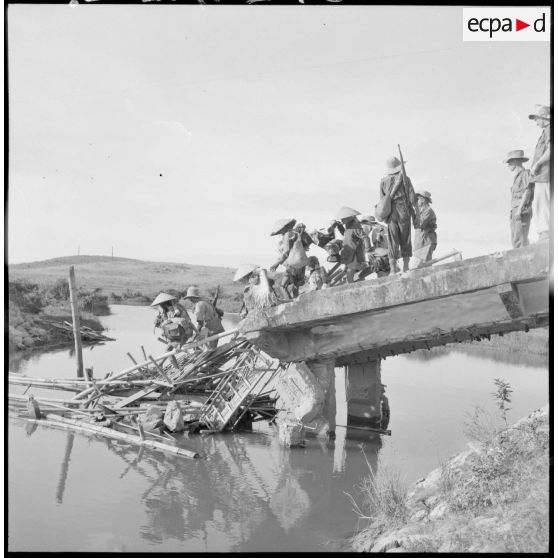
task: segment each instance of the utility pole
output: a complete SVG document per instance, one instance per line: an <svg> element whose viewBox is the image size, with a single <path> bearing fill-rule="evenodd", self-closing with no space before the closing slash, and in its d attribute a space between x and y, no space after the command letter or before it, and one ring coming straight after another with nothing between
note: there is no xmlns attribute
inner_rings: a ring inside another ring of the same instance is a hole
<svg viewBox="0 0 558 558"><path fill-rule="evenodd" d="M114 251L112 246L111 248L111 258L115 257L114 256L114 252L113 254Z"/></svg>
<svg viewBox="0 0 558 558"><path fill-rule="evenodd" d="M80 247L78 244L78 257L80 254Z"/></svg>
<svg viewBox="0 0 558 558"><path fill-rule="evenodd" d="M80 330L80 320L75 279L74 266L70 266L69 273L69 279L70 301L72 315L73 331L75 343L75 349L77 361L77 377L83 377L83 367L82 348ZM87 377L85 377L86 386L89 387L89 382Z"/></svg>

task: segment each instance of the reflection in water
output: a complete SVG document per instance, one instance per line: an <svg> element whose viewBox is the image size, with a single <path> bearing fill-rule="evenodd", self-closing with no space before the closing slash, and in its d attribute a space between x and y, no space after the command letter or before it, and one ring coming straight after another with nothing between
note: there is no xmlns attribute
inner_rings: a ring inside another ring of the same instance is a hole
<svg viewBox="0 0 558 558"><path fill-rule="evenodd" d="M344 520L348 527L353 523L348 499L342 492L354 490L355 480L368 473L363 451L375 471L381 443L378 434L351 440L341 432L337 440L312 441L313 448L290 450L279 445L273 433L256 432L249 435L216 435L196 438L197 448L204 453L204 460L189 461L148 450L142 450L115 440L93 439L123 462L123 469L117 472L119 479L127 478L132 472L144 479L145 490L137 496L144 507L145 520L139 527L139 536L151 545L159 545L171 539L183 542L195 539L212 549L239 551L251 544L256 544L260 550L273 550L267 539L267 533L273 533L272 538L284 544L290 534L294 535L294 547L301 549L308 545L306 527L309 516L321 520L312 528L320 530L318 549L335 538L337 533L320 524L327 518L333 526ZM73 433L67 439L55 501L61 503L68 475L73 438Z"/></svg>
<svg viewBox="0 0 558 558"><path fill-rule="evenodd" d="M457 343L438 347L434 347L429 350L422 349L406 354L400 355L404 358L412 360L430 361L449 356L453 352L459 352L479 358L487 359L494 362L521 365L528 367L537 368L548 367L548 351L546 354L526 353L518 351L511 351L504 347L492 346L485 341L470 343Z"/></svg>
<svg viewBox="0 0 558 558"><path fill-rule="evenodd" d="M68 432L65 450L60 472L59 480L56 492L56 503L62 504L63 500L63 496L66 484L66 481L68 474L70 459L74 441L74 432Z"/></svg>

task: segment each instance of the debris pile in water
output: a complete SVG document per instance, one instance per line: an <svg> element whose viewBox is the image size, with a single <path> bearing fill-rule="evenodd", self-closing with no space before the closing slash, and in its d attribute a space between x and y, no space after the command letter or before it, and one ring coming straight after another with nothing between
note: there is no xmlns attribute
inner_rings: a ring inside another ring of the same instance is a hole
<svg viewBox="0 0 558 558"><path fill-rule="evenodd" d="M181 440L171 434L185 431L212 433L262 420L273 420L276 413L273 380L285 366L254 347L243 338L235 337L230 341L212 350L203 349L204 342L194 342L154 358L143 351L144 361L139 363L128 353L134 366L120 372L108 374L102 379L94 379L92 369L86 369L86 377L82 379L31 378L17 374L9 374L10 386L25 386L23 393L9 393L9 401L11 409L40 424L61 427L99 435L165 451L189 458L199 457L196 452L185 448ZM39 395L25 395L30 388L57 390L74 393L73 397L56 398Z"/></svg>

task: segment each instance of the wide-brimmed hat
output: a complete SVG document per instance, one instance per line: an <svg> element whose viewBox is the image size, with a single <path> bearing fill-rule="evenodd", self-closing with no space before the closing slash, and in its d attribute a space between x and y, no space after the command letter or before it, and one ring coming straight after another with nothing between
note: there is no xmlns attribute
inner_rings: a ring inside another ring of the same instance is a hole
<svg viewBox="0 0 558 558"><path fill-rule="evenodd" d="M374 216L370 215L365 215L367 216L363 216L360 218L360 222L366 224L376 224L378 223L375 218Z"/></svg>
<svg viewBox="0 0 558 558"><path fill-rule="evenodd" d="M387 161L387 173L390 174L395 174L401 171L401 162L397 157L391 156ZM402 162L407 164L407 161Z"/></svg>
<svg viewBox="0 0 558 558"><path fill-rule="evenodd" d="M186 299L198 298L202 298L201 292L200 292L199 288L195 287L196 286L191 286L190 288L189 286L187 293L184 297Z"/></svg>
<svg viewBox="0 0 558 558"><path fill-rule="evenodd" d="M502 162L507 163L512 160L519 160L524 162L529 160L529 158L524 156L524 151L522 150L513 150L508 153L506 159Z"/></svg>
<svg viewBox="0 0 558 558"><path fill-rule="evenodd" d="M241 264L237 270L234 276L233 281L237 281L242 279L246 277L259 268L259 266L254 264Z"/></svg>
<svg viewBox="0 0 558 558"><path fill-rule="evenodd" d="M342 219L355 216L360 215L360 212L352 208L345 206L343 206L338 212L336 217L338 218L336 219Z"/></svg>
<svg viewBox="0 0 558 558"><path fill-rule="evenodd" d="M271 236L283 233L286 229L290 228L295 225L297 219L291 218L287 219L280 219L275 222L272 229Z"/></svg>
<svg viewBox="0 0 558 558"><path fill-rule="evenodd" d="M432 197L429 191L424 190L422 191L416 192L416 196L418 196L422 197L427 200L428 200L429 203L432 203Z"/></svg>
<svg viewBox="0 0 558 558"><path fill-rule="evenodd" d="M549 121L550 121L550 107L545 105L536 105L536 113L532 114L529 114L529 119L543 119Z"/></svg>
<svg viewBox="0 0 558 558"><path fill-rule="evenodd" d="M156 306L169 301L176 300L176 297L172 295L162 292L157 296L151 304L151 306Z"/></svg>

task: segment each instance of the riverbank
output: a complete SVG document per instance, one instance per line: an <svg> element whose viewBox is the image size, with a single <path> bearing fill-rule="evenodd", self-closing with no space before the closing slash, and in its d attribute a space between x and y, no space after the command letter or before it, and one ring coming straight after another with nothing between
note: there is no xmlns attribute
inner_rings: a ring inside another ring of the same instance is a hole
<svg viewBox="0 0 558 558"><path fill-rule="evenodd" d="M549 552L549 410L547 405L509 427L503 422L497 427L485 412L477 411L467 425L467 433L472 440L468 449L452 457L406 491L395 473L383 470L365 479L360 486L360 493L354 499L355 510L366 526L355 535L352 542L353 550L364 552L396 551L401 552Z"/></svg>
<svg viewBox="0 0 558 558"><path fill-rule="evenodd" d="M67 282L59 281L44 287L27 281L9 281L8 324L8 349L10 353L35 349L48 349L73 344L73 337L71 332L65 331L55 325L72 321ZM106 298L94 292L81 290L78 296L78 302L80 306L80 321L82 326L86 326L97 332L101 332L104 328L97 316L110 314Z"/></svg>
<svg viewBox="0 0 558 558"><path fill-rule="evenodd" d="M78 287L91 290L98 289L100 294L107 296L110 304L149 305L159 292L167 292L175 295L179 298L185 295L190 286L198 286L205 297L212 298L219 285L218 307L227 312L239 312L242 304L242 285L233 282L234 269L225 267L192 265L182 263L146 261L127 258L82 255L56 258L42 261L9 265L10 280L26 280L46 285L58 280L67 278L69 265L74 265Z"/></svg>

